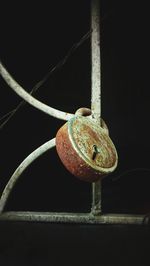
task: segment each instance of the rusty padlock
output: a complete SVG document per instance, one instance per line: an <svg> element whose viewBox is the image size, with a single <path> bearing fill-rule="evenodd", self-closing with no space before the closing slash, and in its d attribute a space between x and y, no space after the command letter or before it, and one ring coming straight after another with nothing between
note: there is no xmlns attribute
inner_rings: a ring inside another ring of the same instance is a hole
<svg viewBox="0 0 150 266"><path fill-rule="evenodd" d="M114 171L117 166L118 161L118 157L116 149L108 134L108 129L104 121L102 119L102 126L95 124L97 123L90 118L91 110L87 108L80 108L75 114L75 116L62 126L58 131L56 135L56 149L59 156L62 162L67 169L75 176L81 180L89 182L95 182Z"/></svg>

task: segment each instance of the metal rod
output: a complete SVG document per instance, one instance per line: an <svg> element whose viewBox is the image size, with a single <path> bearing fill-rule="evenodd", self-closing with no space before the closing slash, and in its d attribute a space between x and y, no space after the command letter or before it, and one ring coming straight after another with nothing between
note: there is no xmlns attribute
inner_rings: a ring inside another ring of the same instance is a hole
<svg viewBox="0 0 150 266"><path fill-rule="evenodd" d="M31 105L45 113L56 118L60 119L65 120L65 121L70 119L75 116L74 115L74 114L69 113L58 110L47 105L38 100L31 95L26 91L25 91L23 87L18 84L17 82L10 74L6 69L0 61L0 73L3 78L5 81L13 91L15 91L20 97Z"/></svg>
<svg viewBox="0 0 150 266"><path fill-rule="evenodd" d="M150 223L149 218L145 219L146 215L141 215L121 214L111 214L99 215L95 216L90 213L63 213L35 212L5 212L0 215L0 221L15 221L36 222L44 222L65 223L71 223L102 224L112 224L133 225L149 225Z"/></svg>
<svg viewBox="0 0 150 266"><path fill-rule="evenodd" d="M92 64L91 79L92 86L91 93L91 104L92 116L98 124L100 124L101 118L101 73L100 52L100 25L99 27L100 22L100 18L99 13L100 13L99 4L99 0L91 0L91 25L92 29L91 46L91 66ZM92 213L96 215L101 213L101 181L92 184L92 210L91 208Z"/></svg>
<svg viewBox="0 0 150 266"><path fill-rule="evenodd" d="M13 188L23 172L24 172L31 163L41 156L41 155L55 146L55 138L54 138L49 141L45 143L39 147L35 150L23 160L23 161L17 168L9 180L5 188L4 189L0 198L0 214L2 213L4 209L10 194Z"/></svg>
<svg viewBox="0 0 150 266"><path fill-rule="evenodd" d="M0 213L0 221L15 221L38 222L71 223L103 224L107 224L138 225L150 224L150 219L148 215L117 214L101 214L101 182L97 182L92 184L92 208L91 213L74 213L40 212L4 212ZM98 123L100 123L101 115L101 75L100 52L100 39L99 16L99 0L92 0L91 13L92 37L91 41L92 69L92 91L91 102L92 118ZM21 168L22 164L18 167L20 173L16 175L17 172L14 173L14 177L10 181L11 186L6 187L7 192L5 196L5 200L1 199L1 212L5 204L8 196L17 179L28 164L29 165L35 158L35 154L32 153L24 160L31 159L30 161L22 161L28 163L23 165L23 169ZM66 120L70 118L71 114L65 115L59 111L52 108L48 110L49 114L62 119ZM11 79L13 78L9 78L7 71L5 71L2 76L6 79L8 84L13 82L13 87L21 87ZM40 155L37 152L39 148L36 151L37 158ZM4 69L5 70L2 66L2 73ZM56 116L55 111L58 111ZM54 147L54 139L53 142ZM42 154L40 150L40 154Z"/></svg>

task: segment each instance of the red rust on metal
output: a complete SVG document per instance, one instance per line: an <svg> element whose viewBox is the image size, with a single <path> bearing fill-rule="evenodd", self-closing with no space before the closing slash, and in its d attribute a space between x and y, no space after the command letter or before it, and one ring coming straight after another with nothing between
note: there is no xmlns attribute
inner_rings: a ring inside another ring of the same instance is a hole
<svg viewBox="0 0 150 266"><path fill-rule="evenodd" d="M56 148L59 156L61 160L67 169L74 175L80 179L86 181L90 182L94 182L105 176L111 172L116 168L117 164L117 153L115 148L111 140L105 130L99 126L89 118L81 116L76 116L68 121L65 125L61 127L57 133L56 138Z"/></svg>
<svg viewBox="0 0 150 266"><path fill-rule="evenodd" d="M84 107L82 107L78 109L75 113L75 115L85 116L92 117L92 112L90 108ZM101 118L101 123L100 123L102 128L105 130L106 134L110 135L109 134L109 131L107 126L104 120Z"/></svg>

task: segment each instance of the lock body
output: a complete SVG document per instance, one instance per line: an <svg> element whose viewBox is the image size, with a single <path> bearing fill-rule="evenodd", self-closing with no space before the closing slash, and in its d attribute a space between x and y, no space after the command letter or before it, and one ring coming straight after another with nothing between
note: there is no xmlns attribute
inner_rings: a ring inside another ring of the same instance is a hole
<svg viewBox="0 0 150 266"><path fill-rule="evenodd" d="M90 118L82 116L75 116L62 126L58 131L56 137L56 148L59 156L62 162L67 169L75 176L84 181L91 182L95 182L114 171L117 165L118 159L117 152L113 143L110 138L106 132L106 130L99 126Z"/></svg>

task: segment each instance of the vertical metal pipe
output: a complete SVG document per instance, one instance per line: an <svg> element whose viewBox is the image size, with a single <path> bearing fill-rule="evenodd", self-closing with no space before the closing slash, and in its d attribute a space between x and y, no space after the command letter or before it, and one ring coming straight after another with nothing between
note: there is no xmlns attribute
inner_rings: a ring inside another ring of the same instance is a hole
<svg viewBox="0 0 150 266"><path fill-rule="evenodd" d="M91 104L92 116L94 120L95 118L96 123L100 124L101 118L101 72L100 51L100 13L99 0L91 0L91 25L92 29L91 46L91 64L92 68L91 73ZM94 215L96 215L101 213L101 181L92 184L92 208L91 210Z"/></svg>

